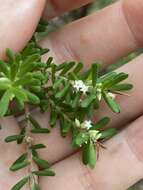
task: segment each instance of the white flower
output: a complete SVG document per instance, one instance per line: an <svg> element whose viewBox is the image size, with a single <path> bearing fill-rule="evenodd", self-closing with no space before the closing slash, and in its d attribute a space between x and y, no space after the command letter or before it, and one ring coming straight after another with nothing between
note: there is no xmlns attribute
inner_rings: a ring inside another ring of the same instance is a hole
<svg viewBox="0 0 143 190"><path fill-rule="evenodd" d="M85 120L82 124L84 129L85 127L88 131L92 126L92 124L91 120Z"/></svg>
<svg viewBox="0 0 143 190"><path fill-rule="evenodd" d="M81 80L75 80L73 83L73 88L77 91L83 92L85 94L87 91L88 93L89 86L85 85L85 83Z"/></svg>
<svg viewBox="0 0 143 190"><path fill-rule="evenodd" d="M109 92L108 91L108 96L109 96L113 99L117 98L116 97L116 94Z"/></svg>

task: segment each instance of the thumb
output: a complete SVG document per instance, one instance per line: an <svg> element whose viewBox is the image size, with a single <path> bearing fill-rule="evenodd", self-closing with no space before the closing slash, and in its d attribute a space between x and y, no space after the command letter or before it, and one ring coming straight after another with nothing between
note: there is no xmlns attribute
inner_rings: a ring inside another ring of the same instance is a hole
<svg viewBox="0 0 143 190"><path fill-rule="evenodd" d="M14 50L14 51L18 51L22 49L30 39L38 23L42 13L45 4L45 0L32 0L28 1L22 0L4 0L6 1L0 0L0 24L1 22L0 29L0 44L1 42L0 51L0 58L4 58L6 48L10 48Z"/></svg>

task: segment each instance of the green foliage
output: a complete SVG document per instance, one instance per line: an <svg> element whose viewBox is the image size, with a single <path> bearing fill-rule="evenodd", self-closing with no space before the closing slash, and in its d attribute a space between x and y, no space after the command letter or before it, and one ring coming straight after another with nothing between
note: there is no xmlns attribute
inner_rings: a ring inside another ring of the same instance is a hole
<svg viewBox="0 0 143 190"><path fill-rule="evenodd" d="M111 120L107 117L102 117L99 121L95 122L92 121L95 113L101 105L102 101L105 101L108 107L115 113L120 113L120 108L116 100L116 96L122 95L122 92L131 90L133 86L131 84L124 82L128 77L126 73L109 72L103 75L101 69L101 64L97 62L85 71L83 68L83 63L73 61L69 62L65 62L59 65L54 63L53 58L49 57L44 63L41 57L49 51L47 49L43 49L36 44L38 33L44 33L47 28L45 23L38 25L38 31L33 38L31 42L26 46L22 52L14 54L9 48L6 52L7 56L7 61L0 61L0 117L23 113L25 114L25 124L21 129L19 134L13 134L5 138L6 143L14 142L18 144L25 143L27 147L24 154L23 154L11 165L10 170L15 171L28 167L29 175L18 182L11 190L19 190L26 184L30 184L30 190L39 190L40 188L37 180L37 176L53 176L56 174L50 168L48 161L41 158L38 153L39 150L47 147L39 142L34 145L34 137L36 134L47 135L50 131L49 126L55 127L58 122L60 126L61 137L66 137L70 132L72 135L72 148L82 148L82 153L83 163L93 168L96 166L96 163L99 156L99 148L103 148L104 146L102 142L116 134L116 130L106 127ZM50 115L48 127L42 127L40 123L30 114L29 107L31 104L36 108L40 108L42 112L49 112ZM17 105L17 112L13 113L12 105ZM37 172L33 167L33 161L38 167Z"/></svg>

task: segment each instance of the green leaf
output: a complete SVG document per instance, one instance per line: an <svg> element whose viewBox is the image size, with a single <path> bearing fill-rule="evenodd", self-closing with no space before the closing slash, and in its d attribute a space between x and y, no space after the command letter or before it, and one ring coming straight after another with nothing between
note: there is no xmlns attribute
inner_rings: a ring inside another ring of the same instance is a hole
<svg viewBox="0 0 143 190"><path fill-rule="evenodd" d="M17 183L17 184L13 186L11 190L20 190L27 182L28 184L29 178L30 177L26 177L24 178Z"/></svg>
<svg viewBox="0 0 143 190"><path fill-rule="evenodd" d="M6 90L10 88L11 86L11 81L9 79L5 78L2 78L1 76L0 81L0 90Z"/></svg>
<svg viewBox="0 0 143 190"><path fill-rule="evenodd" d="M24 162L19 162L12 165L10 168L11 171L16 171L26 167L30 164L29 163L28 161L22 161Z"/></svg>
<svg viewBox="0 0 143 190"><path fill-rule="evenodd" d="M28 56L21 66L19 70L18 76L22 76L28 72L35 70L34 69L37 65L36 64L36 60L37 62L40 58L40 55L36 53L37 54L33 54L30 56Z"/></svg>
<svg viewBox="0 0 143 190"><path fill-rule="evenodd" d="M10 71L8 66L7 63L3 62L5 61L0 60L0 72L3 72L6 77L9 78L10 76Z"/></svg>
<svg viewBox="0 0 143 190"><path fill-rule="evenodd" d="M91 130L95 130L100 129L104 127L110 122L110 118L109 117L105 117L103 118L96 123L95 124L91 129Z"/></svg>
<svg viewBox="0 0 143 190"><path fill-rule="evenodd" d="M39 185L34 182L32 185L31 190L40 190L40 189Z"/></svg>
<svg viewBox="0 0 143 190"><path fill-rule="evenodd" d="M15 141L17 141L24 138L26 136L24 135L12 135L14 136L9 136L5 138L5 142L7 143Z"/></svg>
<svg viewBox="0 0 143 190"><path fill-rule="evenodd" d="M69 132L71 128L71 123L69 122L65 119L63 118L65 117L61 117L60 120L60 130L62 137L66 137Z"/></svg>
<svg viewBox="0 0 143 190"><path fill-rule="evenodd" d="M128 78L128 74L122 73L118 73L120 74L115 74L117 75L111 78L113 79L109 80L106 80L103 84L103 88L106 89L104 88L108 89L115 85Z"/></svg>
<svg viewBox="0 0 143 190"><path fill-rule="evenodd" d="M79 147L88 142L89 138L88 134L83 132L81 132L77 134L73 139L73 144L72 142L73 146L78 146Z"/></svg>
<svg viewBox="0 0 143 190"><path fill-rule="evenodd" d="M56 110L51 110L50 119L50 125L51 127L55 126L56 122L58 118L58 112L57 114Z"/></svg>
<svg viewBox="0 0 143 190"><path fill-rule="evenodd" d="M26 130L25 128L22 128L20 134L21 135L23 135L23 138L19 138L17 141L17 144L21 144L23 141L25 136Z"/></svg>
<svg viewBox="0 0 143 190"><path fill-rule="evenodd" d="M77 74L82 70L83 66L83 65L80 61L76 66L73 71L73 73Z"/></svg>
<svg viewBox="0 0 143 190"><path fill-rule="evenodd" d="M58 78L54 81L53 88L55 89L59 88L62 83L64 80L63 78Z"/></svg>
<svg viewBox="0 0 143 190"><path fill-rule="evenodd" d="M49 133L50 132L48 128L34 128L36 129L32 129L31 132L34 133Z"/></svg>
<svg viewBox="0 0 143 190"><path fill-rule="evenodd" d="M49 57L46 63L47 68L50 67L51 63L52 65L53 57Z"/></svg>
<svg viewBox="0 0 143 190"><path fill-rule="evenodd" d="M34 149L34 150L46 148L47 147L43 144L38 144L30 146L30 149Z"/></svg>
<svg viewBox="0 0 143 190"><path fill-rule="evenodd" d="M48 169L40 171L34 171L33 173L38 176L55 176L55 172L52 171Z"/></svg>
<svg viewBox="0 0 143 190"><path fill-rule="evenodd" d="M93 64L92 67L91 72L92 70L92 84L94 88L95 86L96 85L99 73L99 68L100 68L99 64Z"/></svg>
<svg viewBox="0 0 143 190"><path fill-rule="evenodd" d="M74 61L67 63L64 68L62 72L61 71L60 76L63 75L65 75L69 70L73 68L76 63L77 62L72 62Z"/></svg>
<svg viewBox="0 0 143 190"><path fill-rule="evenodd" d="M119 106L114 99L109 96L108 93L104 92L102 93L104 98L104 99L107 104L111 109L112 111L116 113L120 113L120 107Z"/></svg>
<svg viewBox="0 0 143 190"><path fill-rule="evenodd" d="M96 99L96 95L93 94L92 96L91 94L89 95L83 100L82 99L81 106L82 108L86 108Z"/></svg>
<svg viewBox="0 0 143 190"><path fill-rule="evenodd" d="M0 101L0 117L2 117L7 113L10 101L12 101L12 100L14 97L12 92L11 89L8 89L3 95Z"/></svg>
<svg viewBox="0 0 143 190"><path fill-rule="evenodd" d="M31 116L33 115L29 115L28 119L35 129L36 128L41 128L40 124Z"/></svg>
<svg viewBox="0 0 143 190"><path fill-rule="evenodd" d="M93 143L92 142L88 142L90 143L84 145L83 152L83 163L86 165L88 165L92 168L94 168L96 164L97 159L96 158L96 151Z"/></svg>
<svg viewBox="0 0 143 190"><path fill-rule="evenodd" d="M12 87L12 91L16 98L23 102L29 101L28 100L28 99L27 95L23 89L21 88L16 87Z"/></svg>
<svg viewBox="0 0 143 190"><path fill-rule="evenodd" d="M79 107L81 95L80 91L79 93L76 94L72 103L72 108L76 108L75 109Z"/></svg>
<svg viewBox="0 0 143 190"><path fill-rule="evenodd" d="M40 103L40 100L38 96L33 93L26 90L24 91L26 92L29 102L30 103L35 105Z"/></svg>
<svg viewBox="0 0 143 190"><path fill-rule="evenodd" d="M101 135L100 139L110 138L116 134L117 134L117 129L113 128L109 128L111 129L108 129L102 132L101 133L102 137Z"/></svg>
<svg viewBox="0 0 143 190"><path fill-rule="evenodd" d="M70 86L69 82L68 84L66 84L64 88L55 95L56 98L59 99L63 98L67 93L70 87Z"/></svg>
<svg viewBox="0 0 143 190"><path fill-rule="evenodd" d="M21 155L12 165L12 167L16 165L25 161L28 155L29 154L25 153Z"/></svg>
<svg viewBox="0 0 143 190"><path fill-rule="evenodd" d="M33 159L38 166L43 169L45 169L49 168L49 165L48 161L41 159L37 157L33 156Z"/></svg>
<svg viewBox="0 0 143 190"><path fill-rule="evenodd" d="M122 84L115 85L109 90L114 91L128 91L132 89L133 87L133 85L128 83L124 83Z"/></svg>
<svg viewBox="0 0 143 190"><path fill-rule="evenodd" d="M6 54L9 59L10 63L13 63L15 60L15 55L11 49L7 48L6 50Z"/></svg>
<svg viewBox="0 0 143 190"><path fill-rule="evenodd" d="M81 78L82 80L86 80L90 78L91 74L91 68L89 69L85 72L82 74Z"/></svg>
<svg viewBox="0 0 143 190"><path fill-rule="evenodd" d="M16 80L14 84L17 86L22 85L23 86L29 84L29 80L30 82L32 78L33 80L32 74L30 73L25 74L27 75L21 76L19 80Z"/></svg>

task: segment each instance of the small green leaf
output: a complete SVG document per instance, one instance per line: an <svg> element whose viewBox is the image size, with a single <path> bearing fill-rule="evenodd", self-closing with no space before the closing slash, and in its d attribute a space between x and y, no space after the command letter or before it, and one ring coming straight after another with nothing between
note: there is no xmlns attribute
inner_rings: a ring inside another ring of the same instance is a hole
<svg viewBox="0 0 143 190"><path fill-rule="evenodd" d="M40 189L39 185L34 182L32 185L31 190L40 190Z"/></svg>
<svg viewBox="0 0 143 190"><path fill-rule="evenodd" d="M41 159L37 157L34 157L33 155L33 159L38 166L43 169L45 169L49 168L49 164L48 161Z"/></svg>
<svg viewBox="0 0 143 190"><path fill-rule="evenodd" d="M12 168L15 164L16 165L25 161L28 155L29 154L25 153L21 155L12 165Z"/></svg>
<svg viewBox="0 0 143 190"><path fill-rule="evenodd" d="M91 95L87 96L83 101L82 99L81 106L82 108L86 108L96 99L96 95L92 94L94 95Z"/></svg>
<svg viewBox="0 0 143 190"><path fill-rule="evenodd" d="M112 111L116 113L120 113L120 107L119 106L114 99L109 96L108 93L104 92L102 93L104 98L104 99L107 104L111 109Z"/></svg>
<svg viewBox="0 0 143 190"><path fill-rule="evenodd" d="M70 84L66 84L64 88L55 95L56 98L59 99L63 98L67 93L70 87Z"/></svg>
<svg viewBox="0 0 143 190"><path fill-rule="evenodd" d="M69 70L73 68L76 63L77 62L72 62L74 61L67 63L64 68L62 72L61 71L60 76L63 75L65 75Z"/></svg>
<svg viewBox="0 0 143 190"><path fill-rule="evenodd" d="M109 117L105 117L103 118L96 123L95 124L91 129L92 130L96 130L104 127L110 122L110 118Z"/></svg>
<svg viewBox="0 0 143 190"><path fill-rule="evenodd" d="M6 90L10 88L11 86L11 81L9 79L1 77L0 80L0 90Z"/></svg>
<svg viewBox="0 0 143 190"><path fill-rule="evenodd" d="M99 64L93 64L92 67L92 84L94 88L95 86L96 85L99 73L99 68L100 68Z"/></svg>
<svg viewBox="0 0 143 190"><path fill-rule="evenodd" d="M83 132L81 132L77 134L73 139L73 144L72 142L73 146L78 146L79 147L88 142L89 138L88 134Z"/></svg>
<svg viewBox="0 0 143 190"><path fill-rule="evenodd" d="M80 91L79 93L76 94L72 103L72 108L76 108L75 109L79 107L81 95Z"/></svg>
<svg viewBox="0 0 143 190"><path fill-rule="evenodd" d="M29 122L30 121L34 128L41 128L40 124L36 121L38 120L36 120L31 116L33 115L29 115L28 118Z"/></svg>
<svg viewBox="0 0 143 190"><path fill-rule="evenodd" d="M57 114L56 110L51 110L50 119L50 125L51 127L55 126L56 122L58 118L58 114Z"/></svg>
<svg viewBox="0 0 143 190"><path fill-rule="evenodd" d="M19 162L12 165L10 168L11 171L16 171L26 167L30 164L29 163L28 161L25 161L21 162L19 164Z"/></svg>
<svg viewBox="0 0 143 190"><path fill-rule="evenodd" d="M61 117L60 120L60 129L61 135L62 137L66 137L69 132L71 128L71 123L64 119L64 117Z"/></svg>
<svg viewBox="0 0 143 190"><path fill-rule="evenodd" d="M49 57L46 63L47 68L50 67L51 63L52 65L53 57Z"/></svg>
<svg viewBox="0 0 143 190"><path fill-rule="evenodd" d="M14 87L13 86L12 91L16 98L23 102L29 101L28 100L28 99L27 95L23 89L22 88Z"/></svg>
<svg viewBox="0 0 143 190"><path fill-rule="evenodd" d="M110 138L116 134L117 134L117 129L113 128L109 128L111 129L106 129L105 131L101 132L101 135L103 135L99 138L101 139Z"/></svg>
<svg viewBox="0 0 143 190"><path fill-rule="evenodd" d="M15 55L11 49L7 48L6 50L6 54L9 59L10 63L13 63L15 60Z"/></svg>
<svg viewBox="0 0 143 190"><path fill-rule="evenodd" d="M12 100L14 97L12 92L10 88L9 90L6 91L3 95L0 101L0 117L2 117L7 113L10 101L12 101Z"/></svg>
<svg viewBox="0 0 143 190"><path fill-rule="evenodd" d="M34 133L49 133L50 132L49 129L45 128L34 128L36 129L32 129L31 132Z"/></svg>
<svg viewBox="0 0 143 190"><path fill-rule="evenodd" d="M33 71L33 70L37 65L36 64L36 60L37 62L40 58L40 55L38 54L33 54L30 56L28 56L21 66L19 71L18 76L22 76L28 72Z"/></svg>
<svg viewBox="0 0 143 190"><path fill-rule="evenodd" d="M88 165L92 168L94 168L96 164L97 159L96 158L96 151L93 143L92 142L88 142L90 143L84 145L83 152L83 163L86 165Z"/></svg>
<svg viewBox="0 0 143 190"><path fill-rule="evenodd" d="M52 171L48 169L40 171L34 171L33 173L38 176L55 176L55 172Z"/></svg>
<svg viewBox="0 0 143 190"><path fill-rule="evenodd" d="M0 71L4 73L4 74L8 79L10 76L10 70L7 64L8 63L4 63L6 62L0 60Z"/></svg>
<svg viewBox="0 0 143 190"><path fill-rule="evenodd" d="M40 100L38 96L33 93L30 92L26 90L24 91L26 92L29 102L30 103L35 105L40 103Z"/></svg>
<svg viewBox="0 0 143 190"><path fill-rule="evenodd" d="M111 78L113 79L109 80L106 80L103 84L103 88L106 89L104 88L108 89L115 85L128 78L128 74L122 73L118 73L120 74L115 74L117 75Z"/></svg>
<svg viewBox="0 0 143 190"><path fill-rule="evenodd" d="M5 138L5 142L7 143L15 141L17 141L24 138L26 136L24 135L12 135L14 136L9 136Z"/></svg>
<svg viewBox="0 0 143 190"><path fill-rule="evenodd" d="M34 149L34 150L46 148L47 147L43 144L38 144L30 146L30 149Z"/></svg>
<svg viewBox="0 0 143 190"><path fill-rule="evenodd" d="M128 91L132 89L133 87L133 85L128 83L124 83L122 84L118 84L114 86L109 90L113 91Z"/></svg>
<svg viewBox="0 0 143 190"><path fill-rule="evenodd" d="M17 183L17 184L13 186L11 190L20 190L27 182L28 184L29 178L30 177L26 177L24 178Z"/></svg>
<svg viewBox="0 0 143 190"><path fill-rule="evenodd" d="M59 88L62 83L64 80L63 78L58 78L54 81L53 88L55 89Z"/></svg>
<svg viewBox="0 0 143 190"><path fill-rule="evenodd" d="M73 71L73 73L77 74L78 73L82 70L83 66L83 65L80 61L76 66Z"/></svg>

